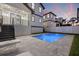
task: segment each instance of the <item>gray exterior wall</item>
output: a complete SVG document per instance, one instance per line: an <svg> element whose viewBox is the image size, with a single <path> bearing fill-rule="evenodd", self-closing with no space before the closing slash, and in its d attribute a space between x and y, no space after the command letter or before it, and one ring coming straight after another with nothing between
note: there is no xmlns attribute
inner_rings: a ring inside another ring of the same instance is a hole
<svg viewBox="0 0 79 59"><path fill-rule="evenodd" d="M15 30L15 34L16 38L18 36L24 36L30 34L31 32L29 27L21 25L16 25L14 26Z"/></svg>
<svg viewBox="0 0 79 59"><path fill-rule="evenodd" d="M39 28L33 27L31 29L32 33L34 33L43 32L43 28Z"/></svg>
<svg viewBox="0 0 79 59"><path fill-rule="evenodd" d="M35 21L34 22L32 21L32 17L31 17L30 25L31 25L31 33L38 33L38 32L43 32L43 28L40 28L40 27L43 27L43 17L39 17L43 15L42 12L43 12L43 9L42 6L39 3L35 3L35 8L33 9L34 10L35 14L37 14L37 15L32 14L33 17L35 18ZM30 6L30 8L32 8L32 4L31 3L28 3L29 6ZM41 12L39 12L39 7L41 7L42 11ZM41 22L39 22L39 19L41 19ZM32 26L38 26L38 27L32 27ZM37 15L40 15L40 16L37 16ZM39 27L39 26L41 26Z"/></svg>
<svg viewBox="0 0 79 59"><path fill-rule="evenodd" d="M44 15L42 13L43 11L43 9L41 5L39 4L41 3L33 3L35 4L35 8L33 9L35 13L35 14ZM28 3L29 7L32 8L32 3ZM40 6L42 10L41 12L39 12L39 8Z"/></svg>
<svg viewBox="0 0 79 59"><path fill-rule="evenodd" d="M37 16L32 14L32 16L36 17L35 18L35 19L34 23L32 20L30 21L31 29L31 33L34 33L43 32L43 27L42 29L43 25L43 21L42 17ZM41 19L41 22L39 22L39 19ZM32 27L33 26L38 26L36 27ZM40 29L40 27L41 27L41 28Z"/></svg>
<svg viewBox="0 0 79 59"><path fill-rule="evenodd" d="M33 14L31 15L34 16L35 20L35 21L30 20L32 21L30 21L32 27L33 26L39 26L43 27L43 21L42 17L37 16ZM39 22L39 19L41 19L41 22Z"/></svg>

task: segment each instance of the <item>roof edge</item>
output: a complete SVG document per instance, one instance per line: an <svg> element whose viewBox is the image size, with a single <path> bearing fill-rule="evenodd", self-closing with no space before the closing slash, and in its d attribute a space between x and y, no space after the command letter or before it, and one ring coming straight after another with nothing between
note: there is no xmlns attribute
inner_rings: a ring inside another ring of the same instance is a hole
<svg viewBox="0 0 79 59"><path fill-rule="evenodd" d="M42 16L49 14L50 13L54 15L54 16L58 16L52 12L48 12L46 13Z"/></svg>
<svg viewBox="0 0 79 59"><path fill-rule="evenodd" d="M32 13L34 13L34 10L33 12L32 8L29 7L28 3L22 3L30 10L31 10Z"/></svg>
<svg viewBox="0 0 79 59"><path fill-rule="evenodd" d="M40 4L43 8L44 9L46 8L44 6L41 2Z"/></svg>

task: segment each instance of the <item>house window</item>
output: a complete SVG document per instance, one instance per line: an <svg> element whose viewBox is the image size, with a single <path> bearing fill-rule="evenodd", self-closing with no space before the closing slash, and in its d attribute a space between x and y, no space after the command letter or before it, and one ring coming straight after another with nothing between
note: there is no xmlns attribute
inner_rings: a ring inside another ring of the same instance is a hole
<svg viewBox="0 0 79 59"><path fill-rule="evenodd" d="M48 19L49 18L49 14L47 14Z"/></svg>
<svg viewBox="0 0 79 59"><path fill-rule="evenodd" d="M40 6L39 8L39 12L42 12L42 8Z"/></svg>
<svg viewBox="0 0 79 59"><path fill-rule="evenodd" d="M33 2L32 4L32 9L36 8L35 7L35 4Z"/></svg>
<svg viewBox="0 0 79 59"><path fill-rule="evenodd" d="M39 22L42 22L41 18L40 20L39 18Z"/></svg>
<svg viewBox="0 0 79 59"><path fill-rule="evenodd" d="M43 19L45 19L45 16L43 16Z"/></svg>
<svg viewBox="0 0 79 59"><path fill-rule="evenodd" d="M17 14L13 13L10 13L11 23L12 24L17 25L21 24L21 16Z"/></svg>
<svg viewBox="0 0 79 59"><path fill-rule="evenodd" d="M3 24L10 24L10 13L8 11L4 10L2 13L3 19Z"/></svg>
<svg viewBox="0 0 79 59"><path fill-rule="evenodd" d="M24 25L28 26L28 18L29 20L28 16L29 16L27 13L26 15L22 15L21 18L21 24Z"/></svg>
<svg viewBox="0 0 79 59"><path fill-rule="evenodd" d="M53 17L52 13L51 15L51 19Z"/></svg>
<svg viewBox="0 0 79 59"><path fill-rule="evenodd" d="M34 16L32 16L32 20L34 23L35 19Z"/></svg>

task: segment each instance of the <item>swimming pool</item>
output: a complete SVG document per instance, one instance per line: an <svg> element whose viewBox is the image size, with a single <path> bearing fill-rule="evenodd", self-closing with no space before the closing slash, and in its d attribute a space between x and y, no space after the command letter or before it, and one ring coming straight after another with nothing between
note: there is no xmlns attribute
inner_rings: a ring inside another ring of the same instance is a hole
<svg viewBox="0 0 79 59"><path fill-rule="evenodd" d="M32 37L34 37L44 41L52 43L50 42L54 42L60 39L61 37L62 39L65 35L64 34L60 34L48 33L43 33L45 34L40 34Z"/></svg>

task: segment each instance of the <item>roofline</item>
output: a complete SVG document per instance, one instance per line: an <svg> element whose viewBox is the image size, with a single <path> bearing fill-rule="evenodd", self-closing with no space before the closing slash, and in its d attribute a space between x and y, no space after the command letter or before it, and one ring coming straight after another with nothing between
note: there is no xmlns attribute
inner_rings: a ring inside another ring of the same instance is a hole
<svg viewBox="0 0 79 59"><path fill-rule="evenodd" d="M28 3L22 3L30 10L31 10L32 13L34 13L33 9L30 7L29 7ZM42 3L38 3L42 6L43 9L45 9L45 8Z"/></svg>
<svg viewBox="0 0 79 59"><path fill-rule="evenodd" d="M49 14L50 13L54 15L54 16L58 16L52 12L47 12L49 13L46 13L42 16Z"/></svg>
<svg viewBox="0 0 79 59"><path fill-rule="evenodd" d="M41 5L43 9L45 9L44 5L41 3L39 4Z"/></svg>
<svg viewBox="0 0 79 59"><path fill-rule="evenodd" d="M28 3L23 3L30 11L31 9L31 13L34 13L33 9L29 7Z"/></svg>
<svg viewBox="0 0 79 59"><path fill-rule="evenodd" d="M43 17L43 16L33 13L33 15L40 16L38 17Z"/></svg>

